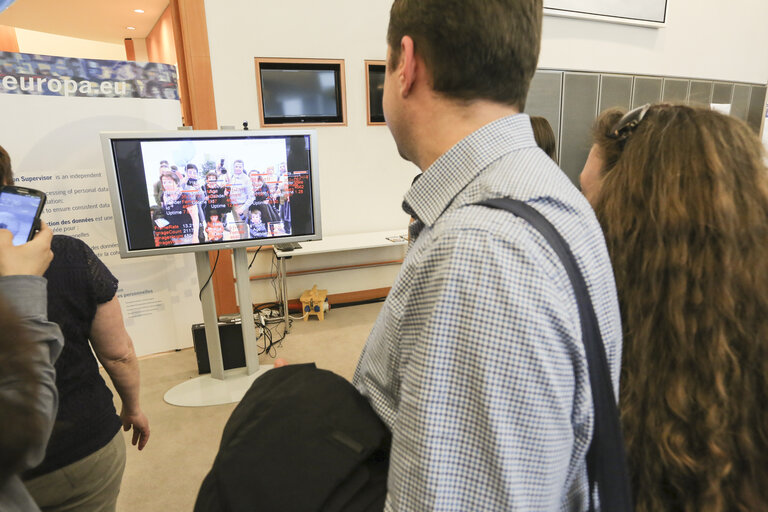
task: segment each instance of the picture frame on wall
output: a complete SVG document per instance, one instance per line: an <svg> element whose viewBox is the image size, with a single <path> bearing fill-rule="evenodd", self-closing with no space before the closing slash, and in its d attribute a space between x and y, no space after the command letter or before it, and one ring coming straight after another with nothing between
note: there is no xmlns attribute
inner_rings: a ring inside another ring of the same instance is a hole
<svg viewBox="0 0 768 512"><path fill-rule="evenodd" d="M641 1L633 0L544 0L544 14L547 15L634 25L655 28L664 27L667 23L669 0L645 0Z"/></svg>
<svg viewBox="0 0 768 512"><path fill-rule="evenodd" d="M365 60L366 86L367 123L369 126L386 125L384 117L382 101L383 101L383 91L385 72L385 61L381 60Z"/></svg>

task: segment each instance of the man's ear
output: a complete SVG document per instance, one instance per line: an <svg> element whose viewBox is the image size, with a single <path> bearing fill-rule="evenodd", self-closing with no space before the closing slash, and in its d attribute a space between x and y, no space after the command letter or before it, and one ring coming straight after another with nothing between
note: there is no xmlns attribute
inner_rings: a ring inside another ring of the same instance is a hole
<svg viewBox="0 0 768 512"><path fill-rule="evenodd" d="M417 67L417 61L415 53L414 42L410 36L404 36L401 40L400 59L398 73L400 92L403 97L407 97L411 92L416 79Z"/></svg>

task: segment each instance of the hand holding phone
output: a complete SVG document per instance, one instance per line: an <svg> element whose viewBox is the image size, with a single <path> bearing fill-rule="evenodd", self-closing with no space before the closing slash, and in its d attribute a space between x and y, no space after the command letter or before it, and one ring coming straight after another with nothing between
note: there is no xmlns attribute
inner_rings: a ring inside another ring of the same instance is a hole
<svg viewBox="0 0 768 512"><path fill-rule="evenodd" d="M39 226L40 218L47 196L41 191L23 187L9 186L0 186L0 229L5 229L11 232L13 236L13 245L19 246L31 240Z"/></svg>
<svg viewBox="0 0 768 512"><path fill-rule="evenodd" d="M42 276L50 264L53 258L53 254L50 248L53 234L49 227L41 220L40 229L31 241L18 246L14 244L14 237L8 230L0 229L0 276L25 275L33 275Z"/></svg>

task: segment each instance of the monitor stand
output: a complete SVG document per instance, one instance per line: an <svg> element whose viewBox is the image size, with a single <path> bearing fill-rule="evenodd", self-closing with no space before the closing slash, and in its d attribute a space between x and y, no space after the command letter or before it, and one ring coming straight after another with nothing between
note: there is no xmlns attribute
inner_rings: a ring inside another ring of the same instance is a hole
<svg viewBox="0 0 768 512"><path fill-rule="evenodd" d="M251 297L250 282L245 248L233 249L237 296L239 305L246 363L246 367L224 370L214 295L212 286L206 286L202 293L202 302L206 339L211 373L188 380L175 386L166 393L164 399L168 404L182 406L205 406L239 402L255 379L273 367L272 365L259 365L257 339ZM199 286L203 287L211 272L208 252L195 252Z"/></svg>

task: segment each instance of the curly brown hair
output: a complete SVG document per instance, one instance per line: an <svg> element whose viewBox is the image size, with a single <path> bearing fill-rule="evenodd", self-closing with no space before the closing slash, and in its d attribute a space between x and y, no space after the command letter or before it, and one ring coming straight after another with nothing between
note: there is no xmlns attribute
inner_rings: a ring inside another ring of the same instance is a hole
<svg viewBox="0 0 768 512"><path fill-rule="evenodd" d="M709 110L681 105L654 105L624 143L606 136L623 113L613 110L600 115L594 136L604 165L594 209L604 230L615 272L623 322L624 343L620 403L637 511L768 511L768 328L768 174L760 141L744 122Z"/></svg>

